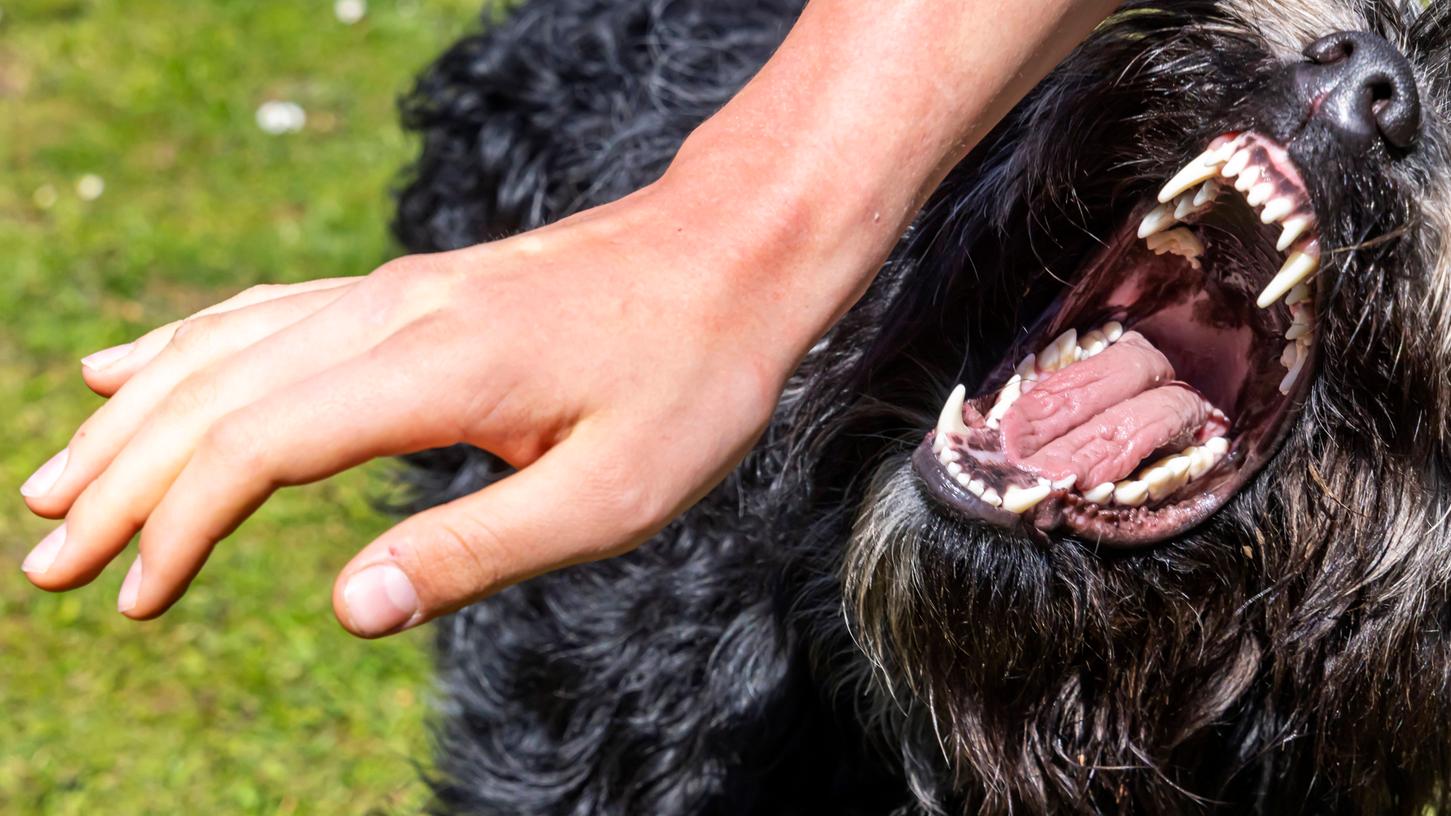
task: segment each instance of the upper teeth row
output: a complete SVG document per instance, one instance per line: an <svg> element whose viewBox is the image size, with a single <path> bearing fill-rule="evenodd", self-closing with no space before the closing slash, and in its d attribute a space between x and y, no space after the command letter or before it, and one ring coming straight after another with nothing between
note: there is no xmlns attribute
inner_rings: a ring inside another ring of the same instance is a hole
<svg viewBox="0 0 1451 816"><path fill-rule="evenodd" d="M1245 135L1212 147L1185 166L1159 193L1160 204L1146 216L1140 226L1139 237L1151 241L1150 248L1158 251L1165 244L1162 238L1157 247L1151 237L1177 226L1180 222L1203 211L1220 193L1229 179L1253 209L1259 209L1264 224L1280 223L1284 228L1276 248L1283 253L1292 250L1282 268L1257 299L1259 308L1268 308L1318 271L1320 264L1320 250L1317 242L1303 239L1312 233L1316 224L1313 214L1299 212L1297 203L1291 198L1275 196L1278 191L1274 181L1266 178L1272 171L1255 163L1252 141ZM1173 244L1183 246L1185 242L1182 236L1172 239ZM1196 264L1202 250L1201 246L1190 260Z"/></svg>
<svg viewBox="0 0 1451 816"><path fill-rule="evenodd" d="M1122 337L1124 332L1122 324L1112 321L1099 328L1089 331L1080 337L1076 329L1067 330L1037 353L1029 355L1020 362L1014 375L1000 392L994 405L987 415L986 423L989 428L996 429L1009 410L1023 394L1025 383L1039 380L1043 375L1064 369L1082 360L1097 356Z"/></svg>

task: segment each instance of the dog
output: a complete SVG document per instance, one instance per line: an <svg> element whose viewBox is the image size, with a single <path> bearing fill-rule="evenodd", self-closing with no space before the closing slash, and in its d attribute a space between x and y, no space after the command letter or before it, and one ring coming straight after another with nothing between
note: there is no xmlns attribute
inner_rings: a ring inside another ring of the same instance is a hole
<svg viewBox="0 0 1451 816"><path fill-rule="evenodd" d="M1451 258L1451 4L1370 0L1134 0L1103 24L954 170L920 213L865 296L801 364L759 446L710 497L633 554L541 576L454 615L438 628L442 698L432 781L436 814L634 814L1447 813L1451 772ZM423 147L398 192L397 237L412 252L444 251L529 229L619 197L658 178L689 131L720 107L768 58L800 11L800 0L529 0L455 45L424 72L401 109ZM462 496L508 474L486 453L459 447L413 456L411 508Z"/></svg>

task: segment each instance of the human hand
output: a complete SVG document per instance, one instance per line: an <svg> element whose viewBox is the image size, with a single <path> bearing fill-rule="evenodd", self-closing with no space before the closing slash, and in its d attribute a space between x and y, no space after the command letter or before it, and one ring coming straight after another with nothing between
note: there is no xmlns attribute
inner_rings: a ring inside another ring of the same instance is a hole
<svg viewBox="0 0 1451 816"><path fill-rule="evenodd" d="M756 233L743 242L734 230L694 229L708 213L694 210L661 186L533 233L456 252L399 259L366 276L254 289L184 321L156 330L129 346L91 356L82 370L89 387L109 399L22 491L34 513L66 520L26 558L25 572L39 588L67 591L93 580L139 530L139 548L117 603L129 618L153 619L179 599L213 547L281 486L313 482L377 457L465 442L484 448L521 470L497 485L405 520L363 549L340 574L333 592L334 611L347 629L363 637L388 634L430 619L539 572L624 552L650 535L709 489L742 457L767 421L787 375L818 329L761 276L780 254Z"/></svg>

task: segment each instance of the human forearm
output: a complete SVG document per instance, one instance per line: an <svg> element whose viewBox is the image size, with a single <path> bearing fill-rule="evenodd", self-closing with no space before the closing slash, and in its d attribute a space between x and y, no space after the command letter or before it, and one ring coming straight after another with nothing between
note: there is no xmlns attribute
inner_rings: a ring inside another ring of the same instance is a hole
<svg viewBox="0 0 1451 816"><path fill-rule="evenodd" d="M788 325L805 343L822 333L858 296L933 187L1000 118L1117 4L1111 0L1032 0L1011 4L974 0L898 0L888 3L813 0L776 55L736 98L688 139L668 176L677 186L700 190L706 209L741 193L758 205L727 228L755 231L776 256L764 284L780 303L790 304Z"/></svg>

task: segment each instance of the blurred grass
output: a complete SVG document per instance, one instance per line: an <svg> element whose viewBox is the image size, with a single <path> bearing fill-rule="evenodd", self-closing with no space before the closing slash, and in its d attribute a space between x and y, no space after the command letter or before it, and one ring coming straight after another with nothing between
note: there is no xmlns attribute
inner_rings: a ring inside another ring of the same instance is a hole
<svg viewBox="0 0 1451 816"><path fill-rule="evenodd" d="M0 0L0 417L0 483L12 491L99 403L77 377L77 359L252 284L367 272L393 251L385 235L389 180L411 152L395 123L393 100L420 67L471 23L479 0L373 0L368 16L354 27L338 23L327 0ZM252 814L409 812L424 795L411 761L424 755L424 699L428 686L427 633L364 644L345 635L331 618L329 595L335 569L387 524L365 501L379 483L377 469L279 495L220 549L182 604L157 623L130 624L113 611L119 569L72 595L52 596L33 590L17 571L20 559L49 526L28 516L16 495L0 504L0 814ZM294 100L309 114L305 131L283 136L266 136L253 120L258 105L270 99ZM104 179L104 195L87 202L77 188L87 173Z"/></svg>

